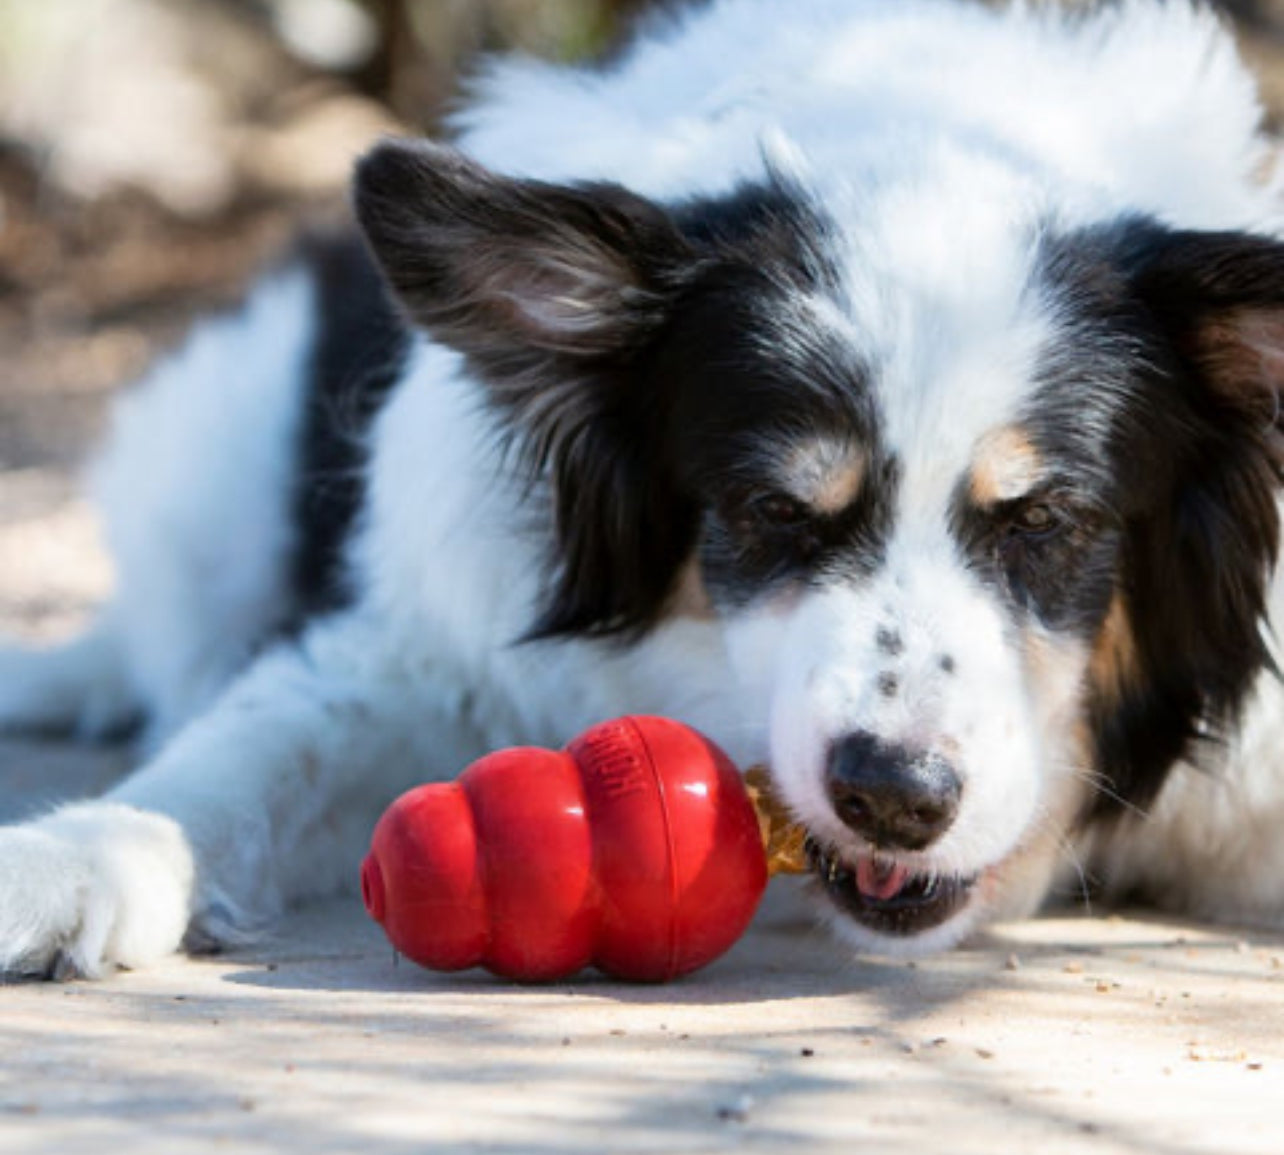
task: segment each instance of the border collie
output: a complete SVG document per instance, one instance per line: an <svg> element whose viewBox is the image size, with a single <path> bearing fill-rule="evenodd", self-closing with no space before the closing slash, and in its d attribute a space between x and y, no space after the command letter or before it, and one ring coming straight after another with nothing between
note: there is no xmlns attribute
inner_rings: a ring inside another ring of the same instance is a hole
<svg viewBox="0 0 1284 1155"><path fill-rule="evenodd" d="M1214 15L1184 3L1126 2L1085 13L914 0L719 0L653 28L608 71L565 70L521 59L492 66L458 125L458 148L401 139L379 144L357 167L353 197L362 236L314 242L121 398L95 477L120 588L86 635L58 649L0 651L0 725L104 732L141 716L149 759L111 793L0 831L0 969L11 974L98 975L188 946L237 942L302 898L351 886L376 815L397 791L508 743L560 744L589 723L629 711L673 715L704 730L743 763L765 760L809 837L816 892L845 939L864 951L912 953L949 947L988 919L1029 914L1066 873L1199 916L1284 923L1284 696L1273 655L1284 367L1284 253L1254 87Z"/></svg>

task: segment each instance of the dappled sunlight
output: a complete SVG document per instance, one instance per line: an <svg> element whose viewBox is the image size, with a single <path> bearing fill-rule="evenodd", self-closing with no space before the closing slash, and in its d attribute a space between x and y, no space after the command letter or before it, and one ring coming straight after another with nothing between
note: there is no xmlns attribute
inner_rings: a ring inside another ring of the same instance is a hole
<svg viewBox="0 0 1284 1155"><path fill-rule="evenodd" d="M1179 1155L1216 1151L1229 1118L1245 1152L1269 1122L1284 1060L1284 1042L1273 1028L1284 1008L1284 983L1270 958L1280 939L1249 941L1192 927L1128 919L1043 919L999 930L987 946L916 963L849 960L825 935L759 924L729 957L677 984L634 987L587 974L557 985L524 987L478 972L437 976L394 958L356 904L346 901L299 914L271 942L236 956L174 963L99 985L14 987L6 991L9 1038L25 1069L59 1069L61 1079L32 1087L10 1073L0 1100L24 1130L43 1117L47 1136L123 1135L140 1121L175 1141L213 1132L246 1144L287 1133L298 1148L410 1150L426 1140L532 1153L625 1150L850 1145L870 1140L889 1153L931 1150L948 1134L950 1150L1048 1149L1089 1136L1117 1151Z"/></svg>

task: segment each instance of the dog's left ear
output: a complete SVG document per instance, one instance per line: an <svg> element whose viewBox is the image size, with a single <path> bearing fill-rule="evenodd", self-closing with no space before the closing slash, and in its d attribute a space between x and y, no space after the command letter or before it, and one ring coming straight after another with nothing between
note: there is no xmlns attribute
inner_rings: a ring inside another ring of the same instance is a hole
<svg viewBox="0 0 1284 1155"><path fill-rule="evenodd" d="M375 148L357 167L354 196L358 219L394 293L413 323L469 359L535 471L551 479L559 540L554 587L531 636L642 630L659 616L692 544L697 515L664 474L663 406L647 389L644 356L699 261L662 207L613 184L561 185L499 176L449 148L420 141L388 141Z"/></svg>
<svg viewBox="0 0 1284 1155"><path fill-rule="evenodd" d="M1284 392L1284 244L1248 233L1179 231L1139 220L1125 230L1119 252L1132 307L1154 337L1144 358L1152 364L1155 425L1166 430L1152 485L1167 477L1154 512L1131 525L1125 539L1120 599L1094 654L1093 716L1098 760L1118 797L1142 806L1153 799L1175 761L1195 753L1196 739L1235 722L1256 677L1273 663L1265 639L1268 591L1280 543L1279 497L1284 456L1280 395Z"/></svg>
<svg viewBox="0 0 1284 1155"><path fill-rule="evenodd" d="M1234 231L1210 232L1168 230L1156 225L1139 224L1131 233L1127 262L1131 267L1133 289L1181 356L1197 368L1215 403L1229 406L1238 414L1254 417L1270 440L1279 436L1280 401L1284 388L1284 244L1267 237Z"/></svg>

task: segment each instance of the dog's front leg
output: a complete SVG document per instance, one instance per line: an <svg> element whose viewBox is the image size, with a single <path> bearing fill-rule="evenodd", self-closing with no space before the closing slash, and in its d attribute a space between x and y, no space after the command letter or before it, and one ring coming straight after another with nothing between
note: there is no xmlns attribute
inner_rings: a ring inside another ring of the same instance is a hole
<svg viewBox="0 0 1284 1155"><path fill-rule="evenodd" d="M452 774L480 751L481 740L441 688L430 692L419 679L393 674L361 631L340 624L264 655L224 696L215 708L182 731L158 757L101 800L73 804L29 823L0 830L0 971L9 974L101 974L115 966L138 967L178 948L186 935L193 946L229 943L253 934L293 900L355 884L355 869L379 811L398 791L423 778Z"/></svg>

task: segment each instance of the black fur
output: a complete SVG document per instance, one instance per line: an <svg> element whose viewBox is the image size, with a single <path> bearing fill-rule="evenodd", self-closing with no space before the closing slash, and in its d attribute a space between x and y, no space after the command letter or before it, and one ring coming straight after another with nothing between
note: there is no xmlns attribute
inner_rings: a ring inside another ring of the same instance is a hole
<svg viewBox="0 0 1284 1155"><path fill-rule="evenodd" d="M613 185L563 187L497 177L448 149L419 143L383 145L357 169L357 213L392 285L413 321L469 358L513 430L533 475L550 478L558 544L552 593L530 635L601 634L642 629L659 614L694 530L695 512L670 486L661 463L661 403L641 380L643 356L699 262L662 209Z"/></svg>
<svg viewBox="0 0 1284 1155"><path fill-rule="evenodd" d="M839 297L838 274L829 260L831 226L799 190L777 177L765 186L749 186L726 200L694 202L679 210L684 229L721 257L673 321L658 354L653 375L671 390L674 462L685 490L698 496L702 517L699 550L704 578L715 600L734 606L768 594L781 584L811 581L832 570L870 573L879 563L891 518L898 466L880 451L879 418L869 388L868 373L848 338L817 322L810 300ZM866 481L849 507L823 514L781 492L781 473L792 452L823 440L849 443L865 457Z"/></svg>
<svg viewBox="0 0 1284 1155"><path fill-rule="evenodd" d="M343 569L343 549L364 500L367 436L370 425L403 370L409 334L392 305L374 262L357 236L329 235L309 238L300 255L313 273L316 289L316 340L311 356L301 432L294 510L296 541L291 570L293 592L300 619L341 608L352 598Z"/></svg>
<svg viewBox="0 0 1284 1155"><path fill-rule="evenodd" d="M1088 446L1073 472L1076 488L1099 494L1106 516L1100 567L1070 567L1071 580L1099 588L1108 572L1125 608L1131 657L1107 686L1095 686L1090 715L1098 769L1109 787L1097 799L1091 816L1109 816L1125 805L1144 806L1154 798L1178 758L1198 758L1198 740L1218 736L1234 724L1255 677L1271 663L1263 636L1268 584L1280 540L1275 498L1281 481L1276 399L1279 386L1235 327L1240 310L1284 310L1284 245L1239 233L1207 234L1171 231L1140 218L1072 240L1054 254L1048 270L1078 329L1065 344L1069 355L1049 373L1039 410L1049 453Z"/></svg>
<svg viewBox="0 0 1284 1155"><path fill-rule="evenodd" d="M466 355L515 429L534 474L550 478L559 546L548 600L531 636L637 634L657 622L703 529L710 571L726 584L789 572L795 562L770 541L754 542L730 525L759 496L752 462L734 465L726 455L760 456L759 433L789 434L779 417L804 382L837 431L872 422L860 400L860 374L848 351L831 346L790 306L800 287L823 292L833 275L824 262L823 223L782 179L667 209L612 185L559 186L501 178L446 149L424 144L386 144L363 161L357 177L357 212L391 284L413 320Z"/></svg>

